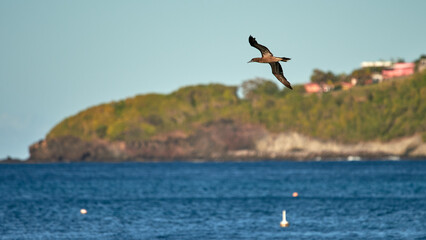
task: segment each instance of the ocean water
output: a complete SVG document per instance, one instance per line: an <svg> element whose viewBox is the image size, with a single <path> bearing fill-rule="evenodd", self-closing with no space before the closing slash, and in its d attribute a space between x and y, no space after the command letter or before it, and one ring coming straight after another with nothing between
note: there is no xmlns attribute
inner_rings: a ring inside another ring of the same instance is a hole
<svg viewBox="0 0 426 240"><path fill-rule="evenodd" d="M70 164L0 165L0 239L223 239L426 239L426 161L362 161L358 162L298 162L214 163L130 163L112 164L100 163ZM280 228L282 210L286 210L290 227ZM88 210L85 216L79 212L83 208ZM292 192L298 192L299 197L292 197Z"/></svg>

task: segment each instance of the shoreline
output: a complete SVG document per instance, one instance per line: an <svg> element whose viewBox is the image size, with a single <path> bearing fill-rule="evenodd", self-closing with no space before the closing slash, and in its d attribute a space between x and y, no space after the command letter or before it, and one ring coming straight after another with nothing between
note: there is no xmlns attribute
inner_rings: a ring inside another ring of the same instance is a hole
<svg viewBox="0 0 426 240"><path fill-rule="evenodd" d="M424 156L415 157L383 156L351 156L329 157L324 156L320 157L303 159L287 158L219 158L215 159L207 158L204 159L200 158L176 159L129 159L118 161L105 161L100 160L86 161L63 161L59 162L49 161L36 161L27 159L25 160L13 158L14 159L0 159L0 164L52 164L89 163L87 164L96 163L108 163L112 164L129 163L200 163L246 163L269 162L304 162L308 163L317 162L373 162L377 161L382 162L420 161L426 161L426 157Z"/></svg>

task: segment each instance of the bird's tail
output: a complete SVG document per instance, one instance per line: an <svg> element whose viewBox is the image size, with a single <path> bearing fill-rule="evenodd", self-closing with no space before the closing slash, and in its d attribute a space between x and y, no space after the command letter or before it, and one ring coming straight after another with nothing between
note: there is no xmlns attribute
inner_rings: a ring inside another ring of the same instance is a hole
<svg viewBox="0 0 426 240"><path fill-rule="evenodd" d="M283 60L279 60L285 62L286 62L290 60L291 60L291 58L283 57L279 57Z"/></svg>

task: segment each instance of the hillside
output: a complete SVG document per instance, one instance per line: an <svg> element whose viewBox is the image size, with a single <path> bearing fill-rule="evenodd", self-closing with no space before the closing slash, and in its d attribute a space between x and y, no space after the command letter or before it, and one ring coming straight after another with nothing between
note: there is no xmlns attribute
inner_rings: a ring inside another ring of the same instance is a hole
<svg viewBox="0 0 426 240"><path fill-rule="evenodd" d="M373 85L355 87L350 90L321 94L304 94L302 86L295 86L294 91L285 90L280 91L274 82L256 79L244 88L245 98L237 98L237 87L215 84L184 87L168 95L154 94L141 95L120 101L92 107L62 121L48 133L45 141L32 146L31 159L41 159L50 157L67 159L65 149L53 156L44 146L61 146L62 150L76 142L80 142L89 149L85 153L87 159L104 157L110 157L109 150L99 155L91 149L92 145L115 146L113 151L122 153L117 159L132 157L149 158L187 157L191 154L197 153L195 157L209 157L194 149L187 153L187 148L194 147L192 140L196 143L206 141L202 148L207 148L215 142L223 141L220 131L227 131L226 135L229 143L221 145L220 150L213 148L207 151L254 150L257 137L263 137L267 134L294 133L321 141L331 141L341 144L354 144L362 142L386 142L416 135L421 137L422 141L426 142L426 71L406 78ZM187 143L175 143L180 146L178 151L170 146L162 150L176 153L157 155L155 147L146 153L151 144L170 140ZM73 139L70 143L62 144L60 139ZM194 138L203 134L210 137L204 138ZM214 134L220 135L215 139ZM228 139L234 139L237 143Z"/></svg>

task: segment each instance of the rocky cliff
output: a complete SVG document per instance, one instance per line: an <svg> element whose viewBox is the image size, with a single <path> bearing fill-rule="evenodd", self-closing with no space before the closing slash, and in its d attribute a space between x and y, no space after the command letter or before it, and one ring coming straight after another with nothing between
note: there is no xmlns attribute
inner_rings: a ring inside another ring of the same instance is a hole
<svg viewBox="0 0 426 240"><path fill-rule="evenodd" d="M284 133L269 133L262 125L238 124L231 120L222 120L201 126L195 133L189 135L178 131L156 136L150 140L128 142L120 141L109 142L104 140L86 141L76 137L68 136L41 141L32 145L30 149L31 156L28 162L75 162L104 161L108 162L131 161L160 161L183 160L215 160L270 159L317 160L323 158L346 158L350 156L373 157L382 157L395 156L409 158L426 157L426 144L419 135L393 140L389 142L381 142L375 141L352 144L344 144L331 141L324 141L305 136L294 132Z"/></svg>
<svg viewBox="0 0 426 240"><path fill-rule="evenodd" d="M406 158L426 157L426 143L423 142L421 136L419 135L397 139L387 142L372 141L353 144L345 144L332 141L323 141L295 133L281 133L267 136L256 142L256 155L269 158L282 158L305 159L338 158L347 158L352 156L356 156L368 158L384 158L392 156Z"/></svg>

